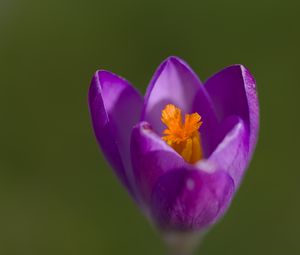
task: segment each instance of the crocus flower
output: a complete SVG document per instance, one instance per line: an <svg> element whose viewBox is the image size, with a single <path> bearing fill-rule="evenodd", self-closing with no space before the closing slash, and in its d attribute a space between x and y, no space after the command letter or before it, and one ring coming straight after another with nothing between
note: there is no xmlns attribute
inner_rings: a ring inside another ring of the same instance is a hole
<svg viewBox="0 0 300 255"><path fill-rule="evenodd" d="M240 184L256 146L259 124L259 110L254 78L244 66L240 65L229 66L211 77L203 84L189 66L182 60L176 57L169 57L157 69L148 87L145 97L141 96L137 90L126 80L110 72L102 70L97 71L92 80L89 92L89 105L94 131L98 142L106 158L127 190L142 210L162 231L173 232L191 232L205 230L219 219L224 214Z"/></svg>

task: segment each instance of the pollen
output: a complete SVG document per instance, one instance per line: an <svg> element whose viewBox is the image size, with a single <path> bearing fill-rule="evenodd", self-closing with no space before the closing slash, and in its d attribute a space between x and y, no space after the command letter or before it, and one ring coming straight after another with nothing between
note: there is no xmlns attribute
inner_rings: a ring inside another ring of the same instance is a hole
<svg viewBox="0 0 300 255"><path fill-rule="evenodd" d="M163 131L163 135L162 139L178 153L188 162L192 164L198 161L203 158L201 143L201 139L199 129L202 124L201 117L198 113L186 114L185 115L184 123L183 124L181 110L173 104L168 104L162 111L161 121L165 124L167 128Z"/></svg>

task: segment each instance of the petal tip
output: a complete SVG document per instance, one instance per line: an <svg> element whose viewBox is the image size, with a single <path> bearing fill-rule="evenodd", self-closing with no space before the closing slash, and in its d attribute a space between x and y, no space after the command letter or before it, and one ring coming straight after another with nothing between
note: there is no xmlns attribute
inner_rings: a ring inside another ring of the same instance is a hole
<svg viewBox="0 0 300 255"><path fill-rule="evenodd" d="M240 73L243 78L244 82L247 83L251 84L253 87L254 89L256 86L256 82L254 77L246 66L242 64L235 64L224 68L222 71L233 69Z"/></svg>
<svg viewBox="0 0 300 255"><path fill-rule="evenodd" d="M100 79L101 78L107 76L107 77L112 76L110 77L116 76L117 76L117 75L107 70L101 69L99 69L95 71L93 77L94 78Z"/></svg>
<svg viewBox="0 0 300 255"><path fill-rule="evenodd" d="M100 69L95 72L94 77L97 77L101 83L102 82L108 80L119 80L128 84L130 84L125 78L107 70L101 69Z"/></svg>
<svg viewBox="0 0 300 255"><path fill-rule="evenodd" d="M244 82L248 84L254 89L256 88L256 81L254 77L249 70L249 69L242 65L241 66L241 70L244 81Z"/></svg>
<svg viewBox="0 0 300 255"><path fill-rule="evenodd" d="M174 55L172 55L170 56L163 61L163 63L172 63L176 65L177 64L178 64L190 70L191 70L191 68L186 61L179 57Z"/></svg>
<svg viewBox="0 0 300 255"><path fill-rule="evenodd" d="M96 92L101 93L102 88L101 83L101 82L103 78L106 79L110 78L117 77L117 75L110 72L102 69L98 70L93 74L89 89L89 98L92 99Z"/></svg>

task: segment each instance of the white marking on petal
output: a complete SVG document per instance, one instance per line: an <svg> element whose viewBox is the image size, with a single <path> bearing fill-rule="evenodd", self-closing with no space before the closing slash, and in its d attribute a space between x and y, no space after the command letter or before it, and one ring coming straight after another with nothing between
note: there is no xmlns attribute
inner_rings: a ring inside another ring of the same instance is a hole
<svg viewBox="0 0 300 255"><path fill-rule="evenodd" d="M195 183L193 179L188 179L186 183L187 187L187 189L191 191L192 190L195 188Z"/></svg>
<svg viewBox="0 0 300 255"><path fill-rule="evenodd" d="M210 173L214 173L212 172L216 171L216 166L213 162L206 160L200 160L202 161L198 161L200 162L196 164L196 167L200 169L205 172Z"/></svg>

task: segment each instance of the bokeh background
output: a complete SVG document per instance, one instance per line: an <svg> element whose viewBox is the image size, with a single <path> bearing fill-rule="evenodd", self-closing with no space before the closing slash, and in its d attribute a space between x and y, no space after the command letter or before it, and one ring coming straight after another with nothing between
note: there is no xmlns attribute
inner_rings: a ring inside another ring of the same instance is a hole
<svg viewBox="0 0 300 255"><path fill-rule="evenodd" d="M164 254L164 248L159 239L118 182L99 151L91 128L87 104L87 91L92 74L99 68L110 70L127 78L143 92L158 64L169 55L178 55L187 61L204 81L211 75L227 65L241 63L247 66L256 77L261 107L261 127L260 138L256 153L245 179L230 209L222 221L209 232L197 254L250 254L300 254L300 220L299 117L300 2L296 0L209 1L195 0L178 1L172 0L84 0L0 0L0 217L0 255L88 255Z"/></svg>

